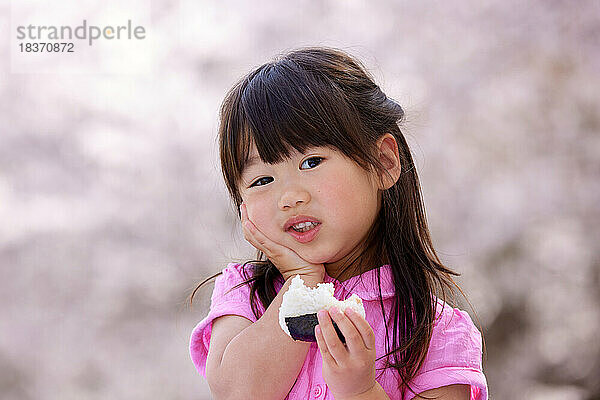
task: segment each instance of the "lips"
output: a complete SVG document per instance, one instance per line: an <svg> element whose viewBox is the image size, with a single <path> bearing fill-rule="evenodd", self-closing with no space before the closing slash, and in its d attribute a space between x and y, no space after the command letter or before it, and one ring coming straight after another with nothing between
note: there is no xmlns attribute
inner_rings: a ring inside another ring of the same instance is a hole
<svg viewBox="0 0 600 400"><path fill-rule="evenodd" d="M312 241L316 237L320 230L322 225L323 224L319 223L312 228L307 231L303 232L298 232L293 229L288 229L287 233L291 235L297 241L304 244Z"/></svg>
<svg viewBox="0 0 600 400"><path fill-rule="evenodd" d="M284 231L287 231L291 229L293 225L303 222L313 222L319 224L320 224L320 221L312 217L304 215L298 215L287 220L284 226Z"/></svg>

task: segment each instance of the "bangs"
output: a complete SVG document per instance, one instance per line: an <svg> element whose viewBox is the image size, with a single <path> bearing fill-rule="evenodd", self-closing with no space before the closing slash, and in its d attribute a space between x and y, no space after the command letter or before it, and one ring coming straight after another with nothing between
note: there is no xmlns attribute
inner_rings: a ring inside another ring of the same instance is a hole
<svg viewBox="0 0 600 400"><path fill-rule="evenodd" d="M339 88L315 74L301 68L290 60L282 60L274 64L267 64L246 80L240 88L238 110L238 129L233 129L226 133L235 145L230 147L238 150L234 157L240 161L237 173L241 174L247 162L252 144L256 146L260 158L264 163L273 164L283 161L291 156L292 148L303 154L309 148L318 146L333 147L341 151L361 165L365 164L355 155L362 153L356 151L360 146L349 132L360 125L360 119L350 117L355 114Z"/></svg>

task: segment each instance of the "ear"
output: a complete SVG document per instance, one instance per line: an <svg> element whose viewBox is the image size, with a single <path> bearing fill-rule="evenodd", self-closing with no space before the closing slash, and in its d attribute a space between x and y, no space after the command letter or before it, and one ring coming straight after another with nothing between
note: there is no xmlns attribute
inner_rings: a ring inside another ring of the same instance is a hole
<svg viewBox="0 0 600 400"><path fill-rule="evenodd" d="M387 133L378 139L377 144L377 150L379 159L385 170L378 172L379 182L379 188L385 190L393 186L399 178L401 171L401 167L398 146L396 139L389 133Z"/></svg>

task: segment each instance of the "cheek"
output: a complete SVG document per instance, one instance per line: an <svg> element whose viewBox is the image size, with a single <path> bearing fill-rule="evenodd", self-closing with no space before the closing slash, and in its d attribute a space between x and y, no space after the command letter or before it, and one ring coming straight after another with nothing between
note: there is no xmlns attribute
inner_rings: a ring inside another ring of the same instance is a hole
<svg viewBox="0 0 600 400"><path fill-rule="evenodd" d="M342 175L338 176L333 176L320 185L318 189L320 199L326 209L325 211L332 216L340 218L348 218L352 216L349 210L353 202L352 198L357 194L353 194L353 185Z"/></svg>
<svg viewBox="0 0 600 400"><path fill-rule="evenodd" d="M364 180L363 176L353 176L341 173L326 180L326 183L319 186L320 198L328 213L343 224L355 222L359 223L364 221L365 216L376 203L376 195Z"/></svg>

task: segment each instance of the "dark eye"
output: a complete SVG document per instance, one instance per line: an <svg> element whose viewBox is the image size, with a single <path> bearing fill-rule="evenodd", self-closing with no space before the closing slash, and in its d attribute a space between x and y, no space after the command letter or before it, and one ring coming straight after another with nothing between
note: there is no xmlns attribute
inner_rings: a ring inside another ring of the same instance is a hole
<svg viewBox="0 0 600 400"><path fill-rule="evenodd" d="M307 163L309 164L307 165L312 165L308 168L313 168L320 164L323 159L322 157L311 157L307 159L301 164L301 167Z"/></svg>
<svg viewBox="0 0 600 400"><path fill-rule="evenodd" d="M250 186L250 187L257 186L263 186L270 182L267 182L263 184L257 184L260 182L264 182L262 181L269 179L273 179L270 177L262 177L253 182Z"/></svg>

